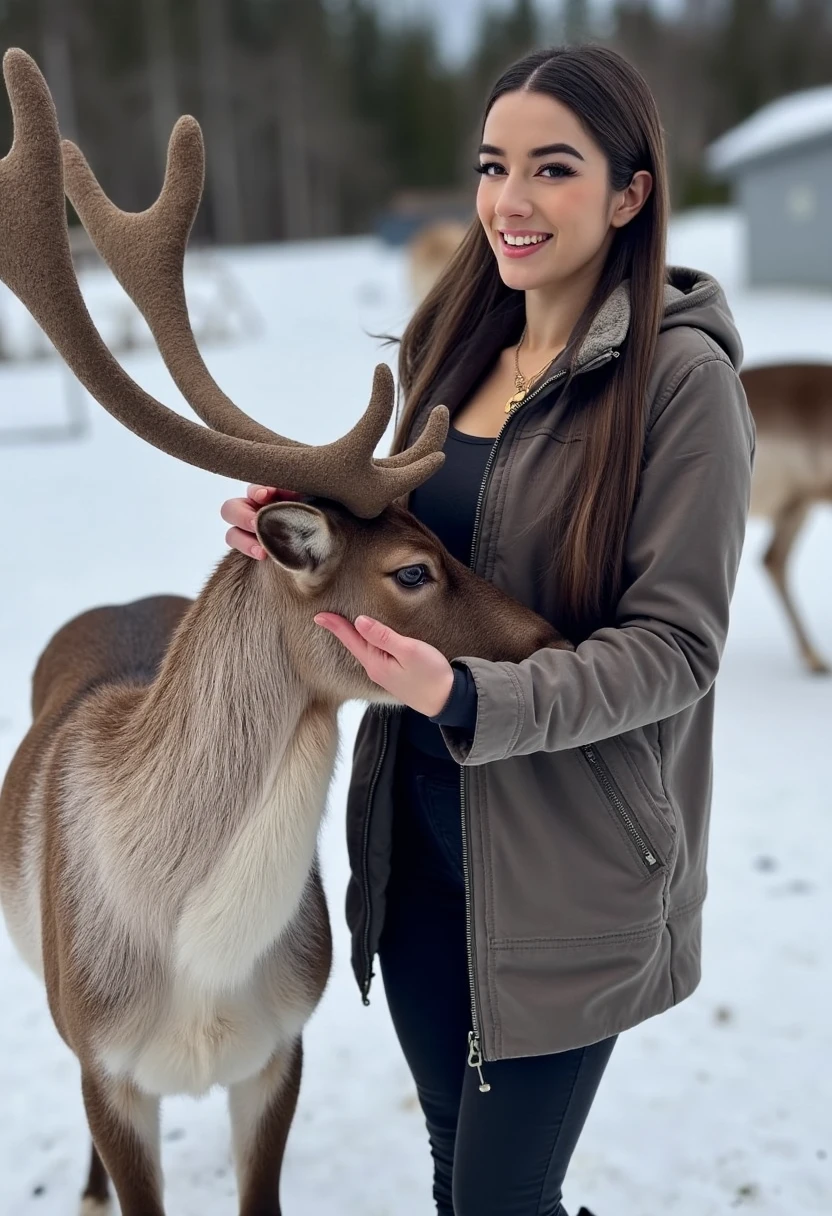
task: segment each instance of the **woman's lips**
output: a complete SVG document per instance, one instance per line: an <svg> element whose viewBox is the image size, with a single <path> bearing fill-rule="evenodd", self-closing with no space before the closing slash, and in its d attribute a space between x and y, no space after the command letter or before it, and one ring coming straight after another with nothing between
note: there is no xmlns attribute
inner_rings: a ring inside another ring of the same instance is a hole
<svg viewBox="0 0 832 1216"><path fill-rule="evenodd" d="M544 240L533 244L525 245L509 245L504 238L504 234L500 233L499 237L501 249L504 256L511 258L519 258L528 256L538 251L551 241L551 235Z"/></svg>

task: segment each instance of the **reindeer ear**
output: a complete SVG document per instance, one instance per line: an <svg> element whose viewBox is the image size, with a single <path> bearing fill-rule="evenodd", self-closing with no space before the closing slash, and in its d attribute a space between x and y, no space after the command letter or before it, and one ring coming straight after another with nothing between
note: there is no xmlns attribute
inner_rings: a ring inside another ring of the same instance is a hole
<svg viewBox="0 0 832 1216"><path fill-rule="evenodd" d="M336 544L332 528L326 514L314 506L287 500L269 505L260 510L256 518L256 532L261 545L277 563L296 575L314 576L335 552Z"/></svg>

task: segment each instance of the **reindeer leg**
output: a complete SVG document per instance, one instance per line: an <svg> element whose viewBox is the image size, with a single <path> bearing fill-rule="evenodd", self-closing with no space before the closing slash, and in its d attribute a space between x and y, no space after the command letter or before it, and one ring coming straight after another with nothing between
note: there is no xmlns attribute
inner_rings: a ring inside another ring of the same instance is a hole
<svg viewBox="0 0 832 1216"><path fill-rule="evenodd" d="M81 1212L81 1216L105 1216L110 1210L109 1176L97 1150L93 1142L88 1182L83 1193Z"/></svg>
<svg viewBox="0 0 832 1216"><path fill-rule="evenodd" d="M262 1072L246 1081L230 1087L229 1098L235 1161L240 1199L239 1216L281 1216L279 1193L280 1174L288 1134L295 1111L300 1084L302 1064L302 1046L299 1038L296 1043L274 1057Z"/></svg>
<svg viewBox="0 0 832 1216"><path fill-rule="evenodd" d="M91 1170L90 1183L109 1173L119 1201L122 1216L163 1216L159 1132L159 1100L142 1093L128 1080L115 1081L84 1070L82 1074L82 1090L86 1112L95 1147ZM82 1208L82 1215L104 1212L97 1196L85 1195Z"/></svg>
<svg viewBox="0 0 832 1216"><path fill-rule="evenodd" d="M790 503L773 518L773 535L763 561L783 604L797 640L801 655L809 670L817 674L828 674L830 669L808 638L791 597L786 580L786 565L794 543L804 523L811 504L809 500L798 500Z"/></svg>

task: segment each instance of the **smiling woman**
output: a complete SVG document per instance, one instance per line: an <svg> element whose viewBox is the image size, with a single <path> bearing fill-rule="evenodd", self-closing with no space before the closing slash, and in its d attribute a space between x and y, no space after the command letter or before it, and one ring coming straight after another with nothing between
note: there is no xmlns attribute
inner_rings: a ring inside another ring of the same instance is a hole
<svg viewBox="0 0 832 1216"><path fill-rule="evenodd" d="M563 1216L562 1181L618 1034L686 998L698 984L709 816L713 697L748 510L753 432L739 377L740 341L719 285L704 274L666 266L667 176L661 122L648 87L631 65L610 49L590 46L539 50L507 68L487 98L479 139L477 220L404 331L398 372L405 402L392 450L405 451L439 402L452 414L441 468L409 495L408 506L456 558L557 626L576 649L540 649L518 663L459 655L450 662L377 621L321 619L405 709L392 715L365 714L356 742L347 814L352 877L347 899L355 975L367 1001L377 954L394 1025L417 1086L429 1133L438 1216ZM254 514L272 492L252 487L252 497L224 505L231 543L250 553Z"/></svg>

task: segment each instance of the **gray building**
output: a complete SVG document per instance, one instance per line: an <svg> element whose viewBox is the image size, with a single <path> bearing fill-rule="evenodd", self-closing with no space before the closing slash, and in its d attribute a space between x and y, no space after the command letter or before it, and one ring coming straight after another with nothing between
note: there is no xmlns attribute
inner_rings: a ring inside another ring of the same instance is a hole
<svg viewBox="0 0 832 1216"><path fill-rule="evenodd" d="M747 263L749 283L756 286L789 285L832 289L832 85L780 97L713 143L705 154L710 172L731 181L735 201L745 216L748 235Z"/></svg>

